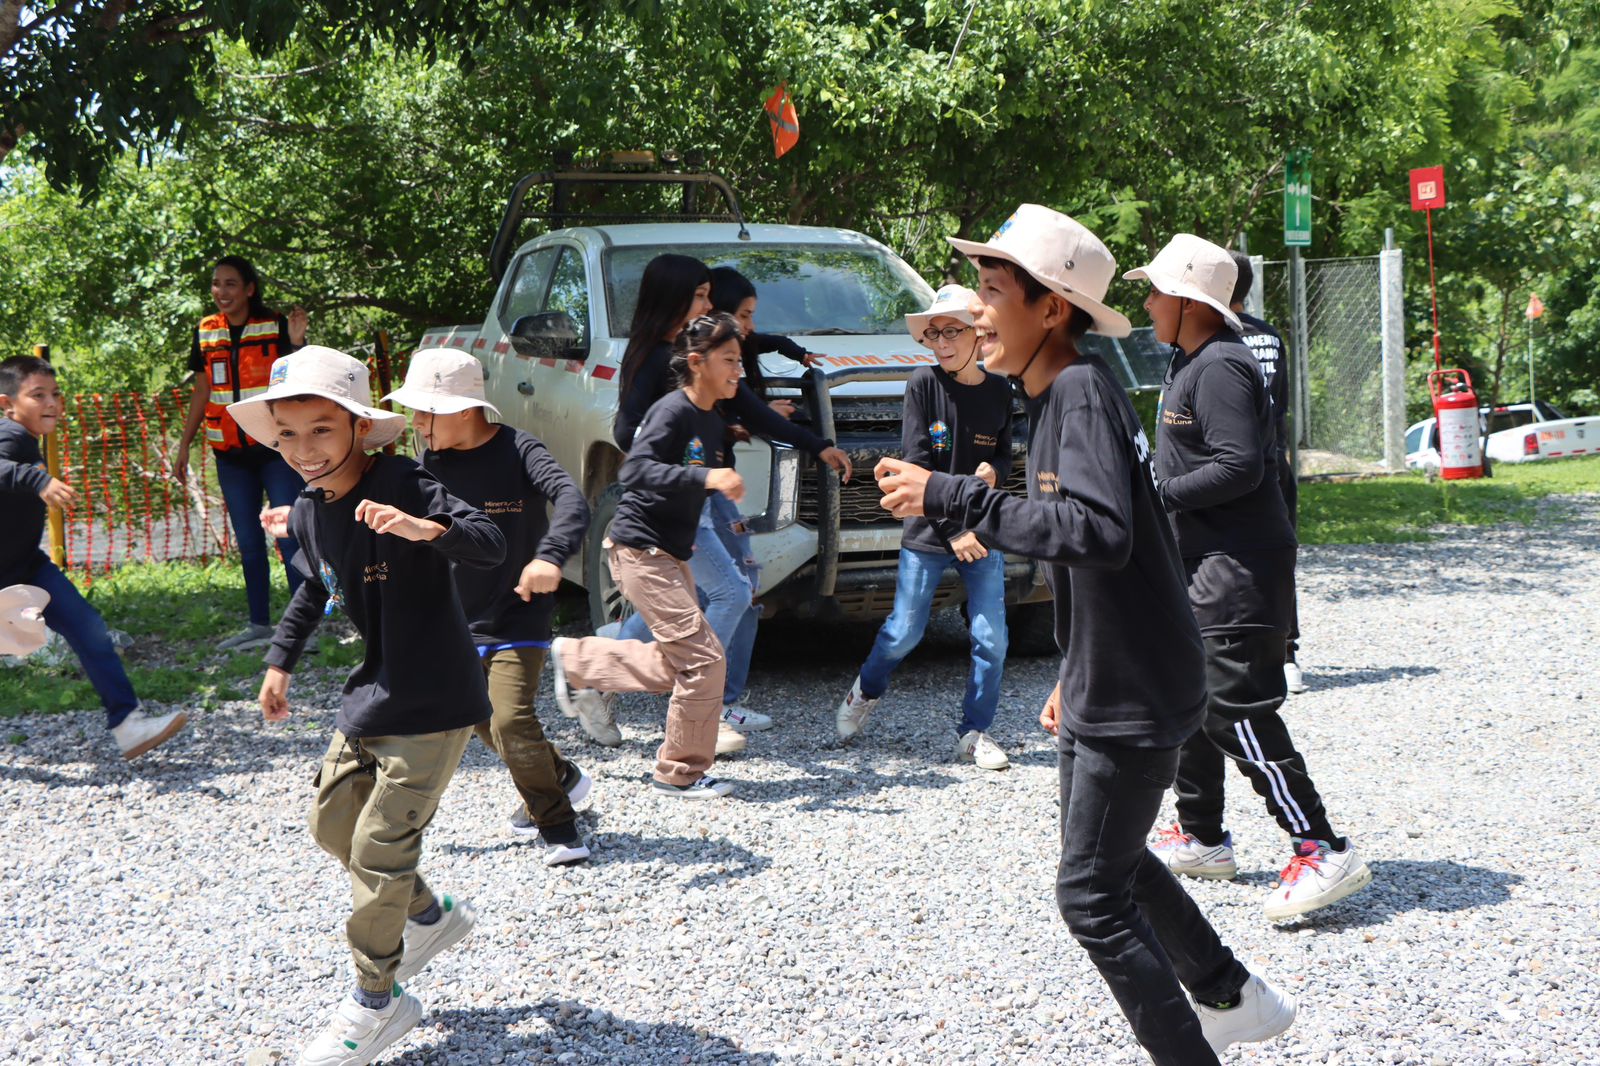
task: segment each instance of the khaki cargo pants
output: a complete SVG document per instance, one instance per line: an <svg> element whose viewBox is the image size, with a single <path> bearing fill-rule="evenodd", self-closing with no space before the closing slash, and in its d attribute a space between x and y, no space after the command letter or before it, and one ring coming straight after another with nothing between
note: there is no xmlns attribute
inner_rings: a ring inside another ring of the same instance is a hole
<svg viewBox="0 0 1600 1066"><path fill-rule="evenodd" d="M540 828L570 824L577 818L562 784L572 765L546 737L533 705L547 653L540 647L498 649L483 660L493 712L490 720L475 727L476 734L505 764L534 824Z"/></svg>
<svg viewBox="0 0 1600 1066"><path fill-rule="evenodd" d="M310 819L311 832L319 846L337 859L349 872L352 890L352 912L345 929L362 990L389 992L401 959L406 919L430 908L435 897L417 871L423 835L474 731L464 728L434 734L349 739L336 730L317 774L317 791Z"/></svg>
<svg viewBox="0 0 1600 1066"><path fill-rule="evenodd" d="M563 670L573 688L594 688L604 692L670 692L665 738L658 752L655 779L676 785L690 784L704 776L713 763L726 668L723 649L700 608L688 564L659 549L637 549L605 541L613 579L650 627L655 643L590 637L564 644Z"/></svg>

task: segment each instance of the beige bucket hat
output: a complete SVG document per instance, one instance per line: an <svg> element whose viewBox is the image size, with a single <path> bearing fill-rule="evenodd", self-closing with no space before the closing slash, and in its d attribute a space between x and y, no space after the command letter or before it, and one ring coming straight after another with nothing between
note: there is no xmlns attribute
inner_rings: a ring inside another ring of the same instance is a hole
<svg viewBox="0 0 1600 1066"><path fill-rule="evenodd" d="M925 343L922 334L935 317L950 317L970 326L974 320L969 308L977 296L972 290L961 285L950 284L942 287L936 292L932 303L926 311L904 315L908 331L919 343Z"/></svg>
<svg viewBox="0 0 1600 1066"><path fill-rule="evenodd" d="M948 238L950 244L970 259L992 257L1014 263L1052 291L1093 316L1092 331L1114 337L1128 336L1132 327L1128 319L1102 302L1116 273L1116 261L1102 241L1080 223L1066 215L1037 204L1021 204L986 243Z"/></svg>
<svg viewBox="0 0 1600 1066"><path fill-rule="evenodd" d="M27 656L43 647L49 638L42 612L51 600L46 590L31 585L17 584L0 589L0 656Z"/></svg>
<svg viewBox="0 0 1600 1066"><path fill-rule="evenodd" d="M1122 276L1127 280L1146 280L1160 292L1173 296L1194 299L1216 309L1233 330L1242 330L1242 323L1229 306L1237 276L1237 267L1228 251L1193 234L1179 233L1172 238L1150 264L1127 272Z"/></svg>
<svg viewBox="0 0 1600 1066"><path fill-rule="evenodd" d="M483 365L470 354L456 349L430 348L413 353L402 387L388 394L384 399L409 408L431 414L455 414L473 407L481 407L499 417L499 410L485 398Z"/></svg>
<svg viewBox="0 0 1600 1066"><path fill-rule="evenodd" d="M368 451L383 447L396 440L406 428L406 416L372 407L367 401L371 395L369 372L364 364L344 353L328 347L312 345L275 360L270 371L269 386L264 393L228 405L227 411L248 435L275 449L278 445L275 424L267 405L271 401L303 396L314 396L327 399L359 416L372 421L372 428L360 443L361 450Z"/></svg>

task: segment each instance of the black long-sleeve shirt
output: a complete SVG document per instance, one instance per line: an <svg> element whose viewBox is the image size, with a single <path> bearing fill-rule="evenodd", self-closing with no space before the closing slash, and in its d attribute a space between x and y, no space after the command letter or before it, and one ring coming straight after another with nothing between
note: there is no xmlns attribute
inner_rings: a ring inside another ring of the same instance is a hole
<svg viewBox="0 0 1600 1066"><path fill-rule="evenodd" d="M1276 453L1271 404L1256 358L1236 333L1225 328L1191 355L1178 353L1160 406L1155 467L1162 501L1170 513L1181 556L1188 559L1219 553L1228 554L1295 547L1296 541L1277 482Z"/></svg>
<svg viewBox="0 0 1600 1066"><path fill-rule="evenodd" d="M422 466L441 481L453 496L487 514L504 536L508 549L501 564L490 568L453 564L454 577L473 637L480 645L550 640L554 597L550 594L537 595L525 602L514 590L524 567L537 558L561 567L580 547L591 517L588 504L575 482L534 435L503 425L488 442L476 448L423 452Z"/></svg>
<svg viewBox="0 0 1600 1066"><path fill-rule="evenodd" d="M490 517L449 494L441 483L410 459L378 454L352 491L331 503L299 498L290 515L290 531L301 546L296 561L308 579L302 583L279 622L265 661L291 673L328 603L341 606L365 642L365 656L346 681L336 727L348 737L427 734L471 726L487 720L491 713L484 674L451 574L452 562L491 568L503 560L507 544ZM379 534L355 520L355 509L362 500L391 505L412 516L444 524L446 532L430 542L414 542L393 534Z"/></svg>
<svg viewBox="0 0 1600 1066"><path fill-rule="evenodd" d="M803 346L789 338L779 335L757 333L746 334L741 343L743 363L747 382L758 397L765 402L768 398L765 373L761 366L760 356L772 352L777 352L793 361L803 364L807 351Z"/></svg>
<svg viewBox="0 0 1600 1066"><path fill-rule="evenodd" d="M47 559L40 546L47 517L47 507L40 495L51 480L37 439L18 422L0 416L0 515L0 587L29 581Z"/></svg>
<svg viewBox="0 0 1600 1066"><path fill-rule="evenodd" d="M659 548L686 562L692 554L696 532L707 495L706 481L709 470L726 466L725 422L715 409L701 409L679 388L652 406L632 439L632 446L618 474L626 490L615 514L609 536L614 543L640 549Z"/></svg>
<svg viewBox="0 0 1600 1066"><path fill-rule="evenodd" d="M1185 590L1183 568L1153 484L1148 440L1129 399L1109 369L1097 357L1081 355L1058 375L1044 394L1027 402L1032 429L1028 456L1029 498L1023 501L973 478L933 473L927 486L925 509L930 516L949 519L976 533L986 545L1049 563L1047 577L1054 597L1055 637L1063 655L1060 676L1063 715L1072 733L1137 747L1176 747L1201 724L1206 704L1203 645Z"/></svg>
<svg viewBox="0 0 1600 1066"><path fill-rule="evenodd" d="M650 350L620 399L618 413L614 426L614 440L623 451L630 451L636 433L647 411L662 398L678 390L670 368L671 346L663 342ZM753 435L790 445L815 455L832 446L831 442L778 414L746 383L742 382L738 392L732 399L720 402L717 407L723 419L742 423Z"/></svg>
<svg viewBox="0 0 1600 1066"><path fill-rule="evenodd" d="M973 474L981 463L988 462L996 471L998 485L1003 484L1011 469L1011 388L1004 377L986 373L983 381L970 385L961 384L937 366L918 367L906 384L902 417L902 447L905 460L931 471L961 476ZM951 541L965 530L952 520L917 516L904 519L902 545L912 550L951 553Z"/></svg>
<svg viewBox="0 0 1600 1066"><path fill-rule="evenodd" d="M1238 315L1245 327L1240 336L1253 353L1260 369L1272 404L1275 448L1280 475L1287 460L1289 394L1284 341L1278 331L1264 320L1240 311Z"/></svg>

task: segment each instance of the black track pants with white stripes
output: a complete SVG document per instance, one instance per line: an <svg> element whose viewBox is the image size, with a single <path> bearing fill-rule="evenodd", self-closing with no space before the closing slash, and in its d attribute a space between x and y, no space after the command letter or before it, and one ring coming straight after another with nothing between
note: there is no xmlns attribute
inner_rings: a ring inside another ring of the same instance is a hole
<svg viewBox="0 0 1600 1066"><path fill-rule="evenodd" d="M1179 821L1184 831L1211 845L1223 837L1225 757L1233 759L1265 802L1282 829L1293 837L1337 841L1319 795L1278 711L1287 696L1283 671L1286 637L1282 631L1255 630L1204 637L1209 703L1205 724L1182 748L1174 787Z"/></svg>

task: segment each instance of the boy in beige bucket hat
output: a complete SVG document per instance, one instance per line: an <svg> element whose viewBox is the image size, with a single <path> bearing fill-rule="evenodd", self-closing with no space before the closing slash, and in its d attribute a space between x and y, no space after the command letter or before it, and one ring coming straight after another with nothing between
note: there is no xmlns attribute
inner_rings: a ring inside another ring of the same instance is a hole
<svg viewBox="0 0 1600 1066"><path fill-rule="evenodd" d="M349 873L354 905L345 929L357 973L357 988L340 1002L329 1025L301 1054L305 1066L365 1066L419 1022L423 1007L401 987L435 955L466 937L476 920L471 906L449 895L436 895L417 872L423 837L475 727L491 717L484 675L452 580L451 562L491 567L505 556L505 539L487 515L451 496L437 480L408 458L370 453L400 436L405 417L373 408L366 366L337 350L313 345L276 360L265 393L230 405L228 411L248 435L278 450L308 484L286 520L301 549L295 559L307 575L285 611L269 648L260 702L267 721L287 720L290 676L320 618L341 606L365 641L365 655L346 683L333 736L320 765L310 822L313 836ZM283 520L270 512L263 523Z"/></svg>
<svg viewBox="0 0 1600 1066"><path fill-rule="evenodd" d="M880 629L852 687L834 713L840 739L849 740L861 732L878 701L887 691L892 673L922 639L942 574L953 566L965 587L971 652L971 669L956 730L955 758L991 771L1009 768L1008 756L987 734L997 714L1007 644L1003 553L986 547L977 535L950 522L911 516L904 521L893 610ZM939 289L929 309L904 316L910 334L935 353L938 365L918 368L907 381L902 416L902 449L905 460L926 469L979 477L992 486L1004 482L1011 470L1013 394L1004 379L978 364L971 309L975 294L964 286L948 285Z"/></svg>
<svg viewBox="0 0 1600 1066"><path fill-rule="evenodd" d="M1099 358L1077 347L1086 331L1126 335L1129 321L1104 303L1116 262L1100 239L1070 217L1037 205L1022 205L987 243L951 239L980 269L973 317L986 367L1020 381L1029 409L1028 500L1019 500L972 477L954 477L885 458L876 469L886 508L895 514L949 518L1002 550L1045 561L1055 601L1056 635L1063 657L1058 682L1039 718L1058 737L1061 838L1056 894L1059 911L1106 981L1140 1043L1159 1066L1218 1063L1217 1052L1233 1042L1266 1040L1287 1028L1296 1013L1293 1000L1247 970L1224 944L1171 872L1144 845L1177 768L1179 747L1203 722L1206 698L1202 644L1185 592L1182 566L1155 492L1147 438L1123 387Z"/></svg>
<svg viewBox="0 0 1600 1066"><path fill-rule="evenodd" d="M1238 874L1231 841L1223 826L1224 799L1218 749L1236 762L1292 841L1294 853L1264 907L1269 920L1284 920L1330 905L1370 884L1371 873L1350 842L1337 834L1278 710L1287 695L1283 666L1292 614L1296 540L1278 484L1272 406L1256 358L1238 334L1242 323L1230 307L1238 270L1228 251L1191 234L1177 234L1150 263L1123 276L1150 284L1146 305L1159 341L1176 347L1160 406L1156 471L1158 490L1182 556L1188 592L1204 643L1208 700L1204 728L1186 741L1175 780L1179 824L1160 833L1152 847L1174 871L1190 876L1227 879Z"/></svg>
<svg viewBox="0 0 1600 1066"><path fill-rule="evenodd" d="M593 780L546 738L534 702L551 639L551 619L562 566L581 546L590 518L589 505L576 484L537 438L523 431L488 420L499 411L485 399L482 364L468 353L452 349L424 349L413 354L403 386L385 398L412 409L412 426L422 445L420 463L456 497L486 513L500 529L508 548L504 561L491 569L453 563L454 579L487 680L493 717L476 727L477 735L507 766L520 797L509 820L514 834L543 843L545 865L562 866L586 861L591 854L577 828L577 807L588 806Z"/></svg>

